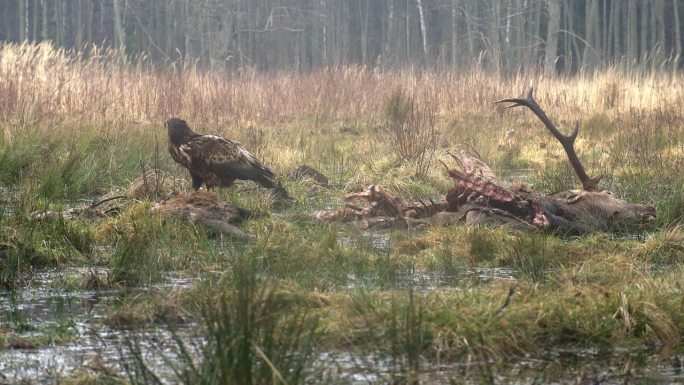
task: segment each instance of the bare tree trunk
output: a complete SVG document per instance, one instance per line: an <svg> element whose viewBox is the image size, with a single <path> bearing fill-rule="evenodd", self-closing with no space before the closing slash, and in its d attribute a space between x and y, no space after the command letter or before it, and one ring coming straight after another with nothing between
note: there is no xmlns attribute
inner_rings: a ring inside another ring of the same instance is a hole
<svg viewBox="0 0 684 385"><path fill-rule="evenodd" d="M514 14L513 8L515 8L517 4L517 0L510 0L505 2L505 9L503 13L503 19L505 20L505 24L503 32L503 37L501 40L503 47L500 54L501 60L501 65L510 72L512 72L519 68L521 61L519 57L519 51L510 49L516 44L516 35L513 30Z"/></svg>
<svg viewBox="0 0 684 385"><path fill-rule="evenodd" d="M648 40L649 30L649 20L650 6L642 3L641 10L641 25L640 30L641 34L640 51L640 55L639 62L641 71L642 69L643 71L648 60L647 56L650 54L650 49Z"/></svg>
<svg viewBox="0 0 684 385"><path fill-rule="evenodd" d="M458 53L458 0L452 0L451 17L451 63L453 68L457 67L458 57L459 57Z"/></svg>
<svg viewBox="0 0 684 385"><path fill-rule="evenodd" d="M536 72L543 68L540 63L541 32L541 21L544 7L543 6L543 1L538 1L534 3L534 8L530 7L530 16L525 18L527 20L526 37L526 51L527 68Z"/></svg>
<svg viewBox="0 0 684 385"><path fill-rule="evenodd" d="M475 52L474 45L474 38L475 40L471 17L469 5L468 1L466 0L464 6L465 19L466 27L466 35L468 50L467 55L470 60L474 59Z"/></svg>
<svg viewBox="0 0 684 385"><path fill-rule="evenodd" d="M181 15L180 20L182 20L184 33L183 36L183 48L182 52L184 55L184 66L190 64L192 57L191 31L190 18L189 0L185 0L182 7ZM238 61L241 57L239 54ZM240 35L238 32L238 38Z"/></svg>
<svg viewBox="0 0 684 385"><path fill-rule="evenodd" d="M254 54L255 50L255 34L252 30L256 28L252 19L254 14L254 0L247 0L247 10L246 19L248 32L247 33L247 54L248 64L253 67L255 56ZM295 54L299 51L295 50Z"/></svg>
<svg viewBox="0 0 684 385"><path fill-rule="evenodd" d="M591 0L591 6L590 13L591 17L589 19L592 24L592 39L590 42L594 50L594 54L599 62L602 58L602 51L603 47L602 42L601 28L600 24L601 17L600 13L599 0Z"/></svg>
<svg viewBox="0 0 684 385"><path fill-rule="evenodd" d="M393 0L389 0L387 4L388 8L388 12L387 23L385 34L382 64L383 62L383 68L385 68L389 65L393 65L395 60L395 55L391 54L397 51L393 47L394 42L393 37L395 35L395 13L394 2Z"/></svg>
<svg viewBox="0 0 684 385"><path fill-rule="evenodd" d="M41 28L41 36L40 34L42 40L48 39L48 21L47 23L48 15L48 5L46 0L41 0L42 9Z"/></svg>
<svg viewBox="0 0 684 385"><path fill-rule="evenodd" d="M405 33L406 45L406 64L410 63L411 61L411 51L410 46L411 42L410 35L410 13L409 8L410 0L406 0L406 4L405 25L405 29L406 35Z"/></svg>
<svg viewBox="0 0 684 385"><path fill-rule="evenodd" d="M609 35L608 45L606 46L607 52L608 57L610 58L611 62L615 63L619 55L617 51L616 36L616 27L615 25L618 21L616 17L617 13L616 7L616 3L612 2L608 15L604 17L608 20L608 37Z"/></svg>
<svg viewBox="0 0 684 385"><path fill-rule="evenodd" d="M526 38L530 31L527 28L528 21L531 22L534 16L530 10L532 8L526 5L525 0L516 0L515 5L509 16L512 20L511 40L508 46L518 52L515 57L515 63L508 64L517 71L522 72L532 70L533 66L533 60L529 54L536 41Z"/></svg>
<svg viewBox="0 0 684 385"><path fill-rule="evenodd" d="M167 10L164 14L163 28L161 28L160 45L163 44L164 50L169 56L175 56L176 40L176 36L173 35L176 30L174 15L175 13L175 6L169 3Z"/></svg>
<svg viewBox="0 0 684 385"><path fill-rule="evenodd" d="M607 1L603 0L602 27L603 25L602 42L602 54L605 61L612 59L611 54L610 25L609 21L610 19L610 9Z"/></svg>
<svg viewBox="0 0 684 385"><path fill-rule="evenodd" d="M328 52L329 62L332 66L336 66L339 62L340 52L340 40L341 28L340 24L341 12L341 6L331 6L328 10L328 15L330 15L330 19L329 40L329 46L330 50Z"/></svg>
<svg viewBox="0 0 684 385"><path fill-rule="evenodd" d="M31 3L32 24L31 41L35 41L39 40L38 30L39 22L39 10L38 5L39 1L37 0L33 0Z"/></svg>
<svg viewBox="0 0 684 385"><path fill-rule="evenodd" d="M665 13L664 0L654 0L654 11L655 21L654 25L655 31L654 35L655 37L655 42L653 46L654 50L652 64L652 70L656 70L664 62L663 51L666 47L664 46L665 38Z"/></svg>
<svg viewBox="0 0 684 385"><path fill-rule="evenodd" d="M85 18L87 19L86 23L85 40L87 43L93 43L93 19L92 15L94 14L94 7L92 2L89 1L85 4L87 4L87 13L90 17Z"/></svg>
<svg viewBox="0 0 684 385"><path fill-rule="evenodd" d="M565 69L566 74L570 74L574 71L576 66L575 62L580 56L580 49L578 45L577 33L574 28L575 9L574 7L575 3L568 0L565 0L564 5L563 5L566 11L566 30L568 31L567 35L564 55Z"/></svg>
<svg viewBox="0 0 684 385"><path fill-rule="evenodd" d="M116 40L116 45L122 54L125 50L125 36L121 20L121 13L120 0L113 0L113 13L114 29Z"/></svg>
<svg viewBox="0 0 684 385"><path fill-rule="evenodd" d="M351 35L350 28L348 20L350 15L351 15L350 6L345 2L342 13L343 16L341 20L341 43L340 60L340 64L344 64L349 63L350 59L350 53L352 51L348 48L352 45L351 40Z"/></svg>
<svg viewBox="0 0 684 385"><path fill-rule="evenodd" d="M370 64L368 60L368 37L369 27L368 23L369 19L369 0L364 2L365 8L360 2L358 7L359 15L359 20L361 24L360 36L361 48L361 61L362 65L367 66Z"/></svg>
<svg viewBox="0 0 684 385"><path fill-rule="evenodd" d="M18 40L21 42L25 42L28 38L28 8L25 0L18 0L18 13L19 29Z"/></svg>
<svg viewBox="0 0 684 385"><path fill-rule="evenodd" d="M637 0L629 0L627 8L627 35L626 54L630 68L634 68L639 57L638 48L637 32L638 28L637 15Z"/></svg>
<svg viewBox="0 0 684 385"><path fill-rule="evenodd" d="M419 14L420 24L420 28L422 40L423 59L426 63L428 54L427 39L427 32L425 19L425 15L423 7L422 0L417 0L417 5Z"/></svg>
<svg viewBox="0 0 684 385"><path fill-rule="evenodd" d="M70 34L68 34L67 13L67 1L61 1L59 5L59 24L61 25L62 45L64 47L68 46L69 42Z"/></svg>
<svg viewBox="0 0 684 385"><path fill-rule="evenodd" d="M53 38L54 36L54 41L58 46L62 44L62 38L60 20L61 20L60 11L60 5L58 0L53 3L53 10L54 31Z"/></svg>
<svg viewBox="0 0 684 385"><path fill-rule="evenodd" d="M82 0L78 0L76 4L77 9L76 10L76 23L75 27L76 33L74 39L74 44L77 50L81 50L83 46L82 20L83 19L82 14Z"/></svg>
<svg viewBox="0 0 684 385"><path fill-rule="evenodd" d="M322 41L321 60L323 65L326 66L328 65L327 50L327 25L328 19L326 7L326 0L320 0L321 13Z"/></svg>
<svg viewBox="0 0 684 385"><path fill-rule="evenodd" d="M673 73L677 71L679 67L679 64L682 52L682 47L681 36L679 11L678 6L678 0L673 0L674 25L673 27L675 30L675 56L673 64Z"/></svg>
<svg viewBox="0 0 684 385"><path fill-rule="evenodd" d="M199 52L197 56L200 60L202 62L206 64L211 62L211 53L207 46L205 37L206 37L205 31L211 27L207 26L205 21L211 22L204 17L205 10L203 9L206 5L204 4L196 11L197 15L197 28L199 40Z"/></svg>
<svg viewBox="0 0 684 385"><path fill-rule="evenodd" d="M582 71L588 71L589 67L593 67L594 50L598 48L594 46L595 40L594 36L595 34L595 26L594 19L596 10L595 8L597 4L597 0L587 0L585 7L585 44L582 56Z"/></svg>
<svg viewBox="0 0 684 385"><path fill-rule="evenodd" d="M558 35L560 24L561 5L560 0L548 0L549 21L546 41L544 67L544 73L549 76L555 76L556 72L555 69L558 47Z"/></svg>
<svg viewBox="0 0 684 385"><path fill-rule="evenodd" d="M500 73L500 47L499 28L500 10L498 1L493 1L491 5L489 19L489 34L488 32L489 43L487 47L491 61L492 68L496 73Z"/></svg>

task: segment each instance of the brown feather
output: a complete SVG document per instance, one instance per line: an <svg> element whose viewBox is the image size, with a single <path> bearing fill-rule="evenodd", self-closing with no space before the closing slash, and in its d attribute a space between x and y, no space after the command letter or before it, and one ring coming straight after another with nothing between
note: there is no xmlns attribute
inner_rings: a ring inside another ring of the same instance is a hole
<svg viewBox="0 0 684 385"><path fill-rule="evenodd" d="M239 143L219 136L198 134L192 131L184 120L176 118L170 118L165 123L168 130L169 140L169 152L175 161L188 169L193 180L193 187L197 190L203 183L209 190L213 187L228 187L237 179L254 181L268 188L276 188L275 174Z"/></svg>

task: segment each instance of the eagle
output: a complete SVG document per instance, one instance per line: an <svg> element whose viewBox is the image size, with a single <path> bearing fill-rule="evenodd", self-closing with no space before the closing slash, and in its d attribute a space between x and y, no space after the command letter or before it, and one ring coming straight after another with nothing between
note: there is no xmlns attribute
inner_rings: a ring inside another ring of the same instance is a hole
<svg viewBox="0 0 684 385"><path fill-rule="evenodd" d="M282 195L284 190L276 180L274 173L238 142L213 135L204 135L193 132L184 120L175 117L166 120L165 125L168 130L168 147L173 160L189 170L194 190L199 190L203 183L208 191L215 187L230 187L236 179L254 181L267 188L274 189Z"/></svg>

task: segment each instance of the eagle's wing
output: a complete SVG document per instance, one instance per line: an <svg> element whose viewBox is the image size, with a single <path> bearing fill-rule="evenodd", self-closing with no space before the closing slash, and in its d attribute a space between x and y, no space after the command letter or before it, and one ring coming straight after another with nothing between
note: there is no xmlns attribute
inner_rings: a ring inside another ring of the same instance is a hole
<svg viewBox="0 0 684 385"><path fill-rule="evenodd" d="M203 168L223 178L231 180L238 179L255 181L268 188L276 187L274 173L241 145L240 143L212 135L197 135L181 145L181 150L189 156L194 167Z"/></svg>

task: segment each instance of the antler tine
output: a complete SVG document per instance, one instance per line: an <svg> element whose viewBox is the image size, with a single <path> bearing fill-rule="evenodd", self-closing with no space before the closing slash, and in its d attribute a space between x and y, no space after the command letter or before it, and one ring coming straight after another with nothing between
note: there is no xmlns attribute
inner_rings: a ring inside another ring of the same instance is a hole
<svg viewBox="0 0 684 385"><path fill-rule="evenodd" d="M463 170L464 166L461 160L456 156L449 152L446 153L460 165Z"/></svg>
<svg viewBox="0 0 684 385"><path fill-rule="evenodd" d="M505 107L506 108L514 108L520 106L526 106L532 109L531 104L536 104L533 97L533 87L530 87L527 94L526 98L507 98L498 100L494 102L495 104L502 103L514 103Z"/></svg>
<svg viewBox="0 0 684 385"><path fill-rule="evenodd" d="M450 170L446 163L444 162L440 159L437 160L444 166L447 171L449 171Z"/></svg>
<svg viewBox="0 0 684 385"><path fill-rule="evenodd" d="M578 120L575 124L573 132L567 136L562 134L551 121L542 109L533 98L533 86L528 91L526 98L509 98L496 101L494 103L514 103L506 107L511 108L521 106L528 107L542 122L546 127L562 145L566 153L571 164L579 178L583 186L584 190L591 191L596 190L598 183L602 179L602 175L592 178L587 175L584 168L575 151L574 146L574 142L578 134L580 125Z"/></svg>

